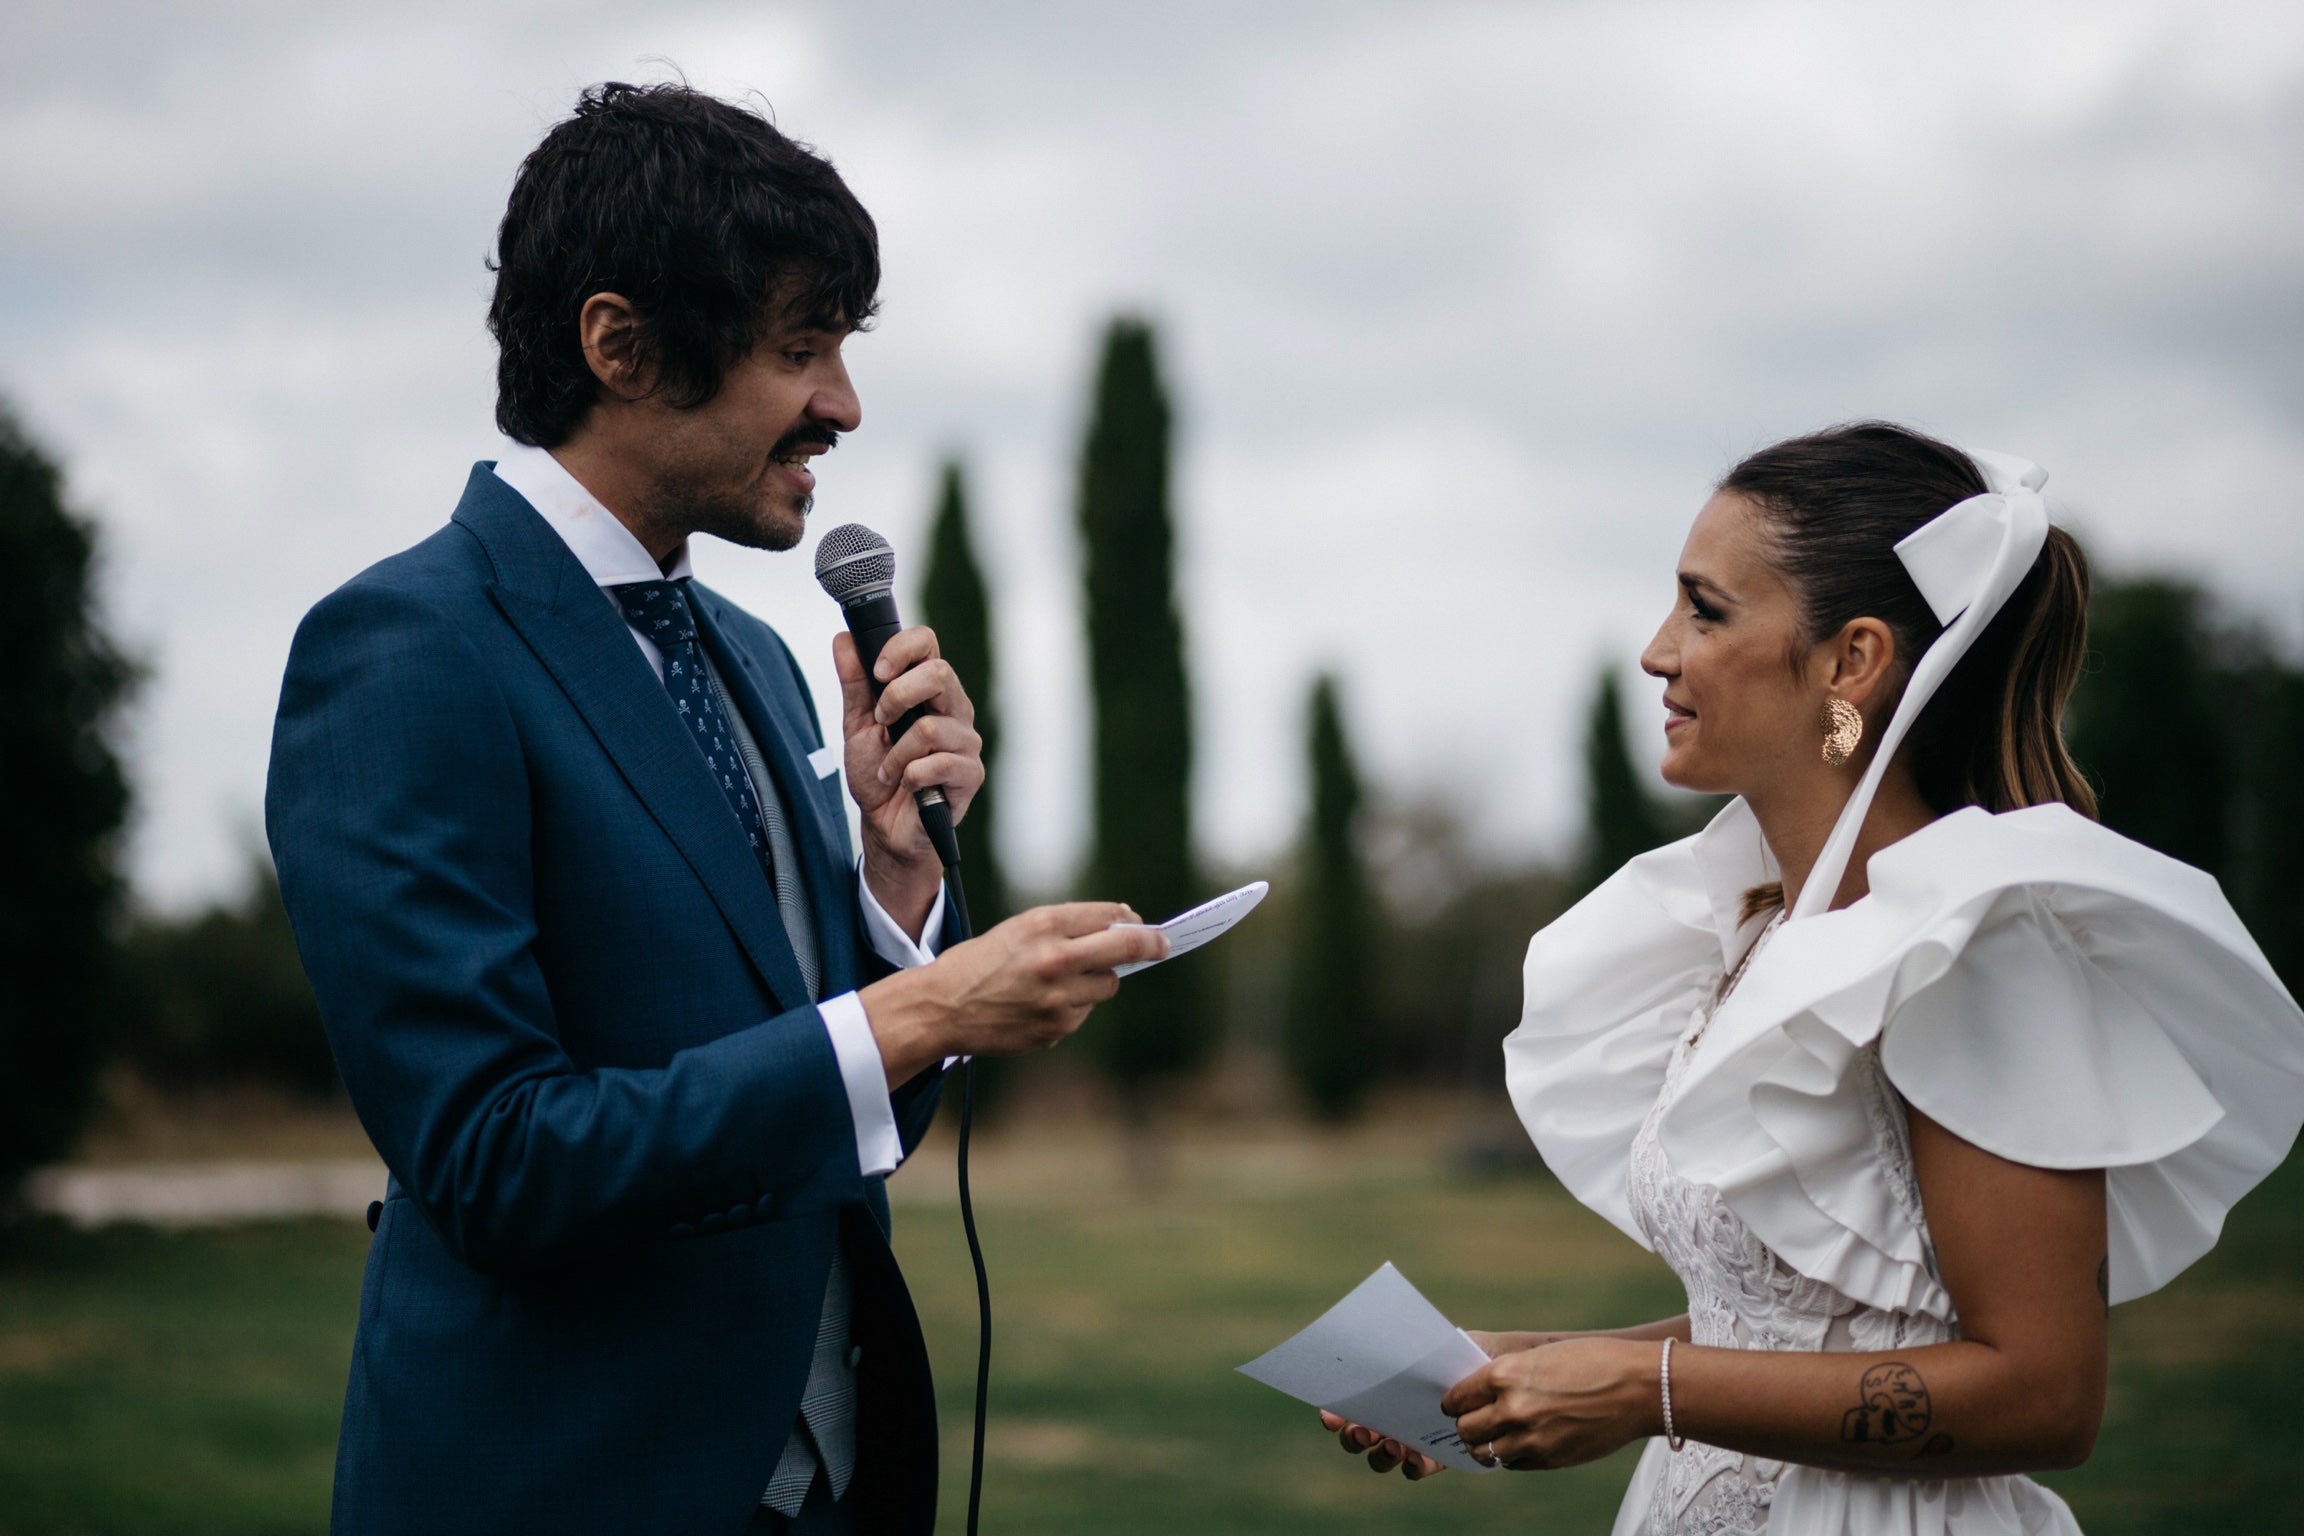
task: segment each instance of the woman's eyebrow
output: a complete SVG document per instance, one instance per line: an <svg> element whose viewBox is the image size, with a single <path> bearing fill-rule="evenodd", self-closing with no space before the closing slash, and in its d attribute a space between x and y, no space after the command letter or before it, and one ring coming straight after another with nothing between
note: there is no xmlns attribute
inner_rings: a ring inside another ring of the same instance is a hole
<svg viewBox="0 0 2304 1536"><path fill-rule="evenodd" d="M1678 573L1678 583L1692 595L1697 595L1700 589L1724 601L1731 600L1729 594L1722 588L1707 578L1695 572L1683 571Z"/></svg>

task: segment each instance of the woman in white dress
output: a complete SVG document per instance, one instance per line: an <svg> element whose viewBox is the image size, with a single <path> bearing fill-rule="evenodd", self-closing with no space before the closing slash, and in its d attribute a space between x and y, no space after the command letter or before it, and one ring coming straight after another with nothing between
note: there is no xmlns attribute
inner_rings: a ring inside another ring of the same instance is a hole
<svg viewBox="0 0 2304 1536"><path fill-rule="evenodd" d="M2077 545L2047 522L2037 466L1866 423L1776 445L1739 464L1699 512L1678 565L1679 601L1641 660L1664 685L1667 781L1738 798L1700 835L1636 859L1530 943L1524 1020L1505 1045L1513 1102L1548 1164L1575 1195L1672 1265L1690 1299L1686 1315L1612 1332L1482 1334L1493 1362L1452 1389L1445 1406L1477 1459L1519 1470L1571 1466L1650 1438L1615 1528L1617 1536L2076 1533L2066 1504L2021 1473L2076 1465L2090 1454L2106 1397L2106 1307L2159 1288L2214 1244L2226 1210L2286 1155L2304 1118L2304 1020L2209 876L2104 830L2060 736L2061 713L2082 661L2088 575ZM1329 1415L1345 1447L1418 1478L1437 1465Z"/></svg>

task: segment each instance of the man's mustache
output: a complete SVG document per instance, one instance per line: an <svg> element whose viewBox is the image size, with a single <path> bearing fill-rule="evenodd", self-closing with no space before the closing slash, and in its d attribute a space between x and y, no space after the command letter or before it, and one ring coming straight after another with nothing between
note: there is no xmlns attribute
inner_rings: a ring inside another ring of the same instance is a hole
<svg viewBox="0 0 2304 1536"><path fill-rule="evenodd" d="M780 438L771 451L770 458L783 458L803 447L819 446L828 451L836 448L840 434L835 430L820 424L810 424L796 429Z"/></svg>

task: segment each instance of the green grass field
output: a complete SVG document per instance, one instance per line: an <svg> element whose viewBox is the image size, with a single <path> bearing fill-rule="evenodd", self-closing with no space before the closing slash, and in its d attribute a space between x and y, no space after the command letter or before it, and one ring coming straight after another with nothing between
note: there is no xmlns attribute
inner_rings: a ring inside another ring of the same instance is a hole
<svg viewBox="0 0 2304 1536"><path fill-rule="evenodd" d="M1392 1258L1448 1313L1470 1326L1598 1326L1677 1311L1677 1287L1654 1262L1535 1176L1474 1183L1445 1173L1428 1151L1365 1139L1278 1141L1181 1151L1158 1198L1126 1195L1117 1148L1075 1138L993 1143L980 1154L979 1203L999 1322L986 1528L1003 1536L1059 1532L1426 1532L1488 1529L1605 1533L1630 1458L1564 1473L1405 1481L1371 1476L1318 1433L1309 1413L1231 1369L1303 1324L1381 1261ZM313 1532L324 1529L334 1435L366 1231L353 1223L298 1222L185 1234L41 1227L0 1262L0 1536ZM2240 1208L2219 1251L2167 1291L2115 1314L2113 1401L2095 1460L2054 1479L2093 1534L2296 1532L2292 1469L2304 1412L2304 1162L2293 1162ZM965 1483L975 1306L944 1158L931 1151L900 1179L899 1246L932 1337L946 1422L944 1525L957 1531Z"/></svg>

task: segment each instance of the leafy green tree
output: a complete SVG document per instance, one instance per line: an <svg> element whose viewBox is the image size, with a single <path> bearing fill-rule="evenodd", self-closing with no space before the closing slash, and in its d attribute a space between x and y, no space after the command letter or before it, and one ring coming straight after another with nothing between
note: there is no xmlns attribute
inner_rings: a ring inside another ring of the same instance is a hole
<svg viewBox="0 0 2304 1536"><path fill-rule="evenodd" d="M1613 668L1602 668L1588 717L1584 749L1586 785L1586 826L1578 888L1589 891L1634 857L1676 837L1671 820L1647 789L1629 751L1621 695Z"/></svg>
<svg viewBox="0 0 2304 1536"><path fill-rule="evenodd" d="M1359 844L1359 816L1364 792L1345 729L1336 678L1323 674L1313 685L1308 702L1306 747L1311 803L1301 868L1302 890L1290 974L1284 1043L1288 1072L1319 1118L1331 1121L1349 1120L1359 1109L1382 1061L1377 1034L1377 931L1368 876Z"/></svg>
<svg viewBox="0 0 2304 1536"><path fill-rule="evenodd" d="M2098 786L2101 816L2106 826L2222 878L2228 873L2231 848L2229 813L2235 797L2231 677L2220 663L2203 592L2187 583L2157 579L2100 582L2090 603L2089 667L2070 705L2067 735L2074 756Z"/></svg>
<svg viewBox="0 0 2304 1536"><path fill-rule="evenodd" d="M2090 604L2089 668L2075 693L2066 733L2074 754L2099 789L2101 817L2109 827L2214 874L2276 969L2292 989L2304 989L2304 887L2295 876L2304 855L2304 810L2293 793L2298 763L2304 760L2304 671L2283 660L2256 635L2219 626L2207 594L2187 582L2151 578L2100 582Z"/></svg>
<svg viewBox="0 0 2304 1536"><path fill-rule="evenodd" d="M953 460L943 466L921 594L922 621L936 630L942 655L957 670L975 705L987 780L957 831L971 917L980 932L1012 914L1012 900L995 841L1001 727L997 699L998 678L986 583L973 547L966 490L961 465Z"/></svg>
<svg viewBox="0 0 2304 1536"><path fill-rule="evenodd" d="M271 862L260 853L252 855L239 895L180 920L148 920L137 925L127 941L137 999L120 1043L127 1057L146 1078L167 1086L255 1082L318 1098L340 1092L340 1083L313 992L302 968Z"/></svg>
<svg viewBox="0 0 2304 1536"><path fill-rule="evenodd" d="M1119 318L1106 331L1080 470L1078 516L1085 562L1085 609L1092 719L1093 834L1087 888L1095 897L1127 901L1152 922L1192 904L1201 888L1192 853L1189 793L1193 743L1183 631L1174 593L1174 532L1170 500L1171 408L1159 375L1152 329L1140 319ZM1215 1021L1195 965L1163 965L1130 978L1087 1030L1092 1045L1138 1120L1148 1111L1151 1086L1202 1065L1214 1045Z"/></svg>
<svg viewBox="0 0 2304 1536"><path fill-rule="evenodd" d="M119 840L130 802L128 781L111 742L117 712L133 685L136 670L102 628L94 585L97 533L63 503L61 470L0 410L0 906L0 1210L11 1204L25 1172L69 1149L90 1103L105 1046L105 1021L118 996L115 927L124 888L118 867Z"/></svg>
<svg viewBox="0 0 2304 1536"><path fill-rule="evenodd" d="M2296 873L2304 867L2304 809L2294 794L2298 768L2304 761L2304 671L2266 654L2254 657L2238 676L2237 706L2230 716L2238 732L2237 766L2241 789L2233 809L2235 856L2230 885L2236 906L2289 990L2304 996L2304 882Z"/></svg>

